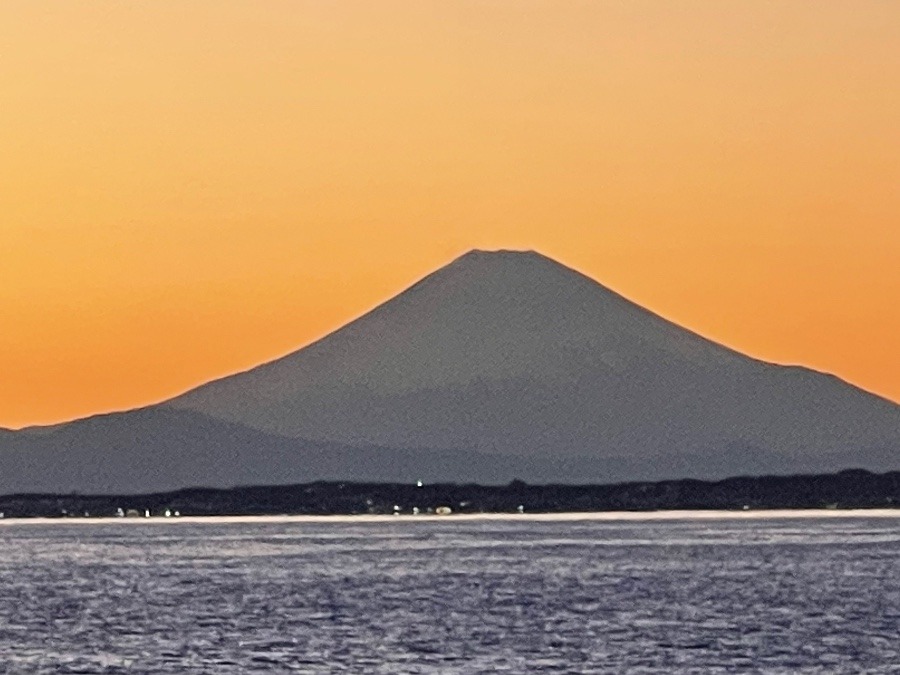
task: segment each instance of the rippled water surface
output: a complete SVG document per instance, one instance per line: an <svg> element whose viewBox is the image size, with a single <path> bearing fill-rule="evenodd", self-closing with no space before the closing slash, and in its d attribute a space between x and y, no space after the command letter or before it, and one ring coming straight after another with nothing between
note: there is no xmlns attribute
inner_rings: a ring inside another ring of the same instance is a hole
<svg viewBox="0 0 900 675"><path fill-rule="evenodd" d="M458 520L451 517L441 520L207 522L101 522L89 524L5 524L0 527L0 673L330 673L655 672L900 673L900 518L854 518L632 521L586 520Z"/></svg>

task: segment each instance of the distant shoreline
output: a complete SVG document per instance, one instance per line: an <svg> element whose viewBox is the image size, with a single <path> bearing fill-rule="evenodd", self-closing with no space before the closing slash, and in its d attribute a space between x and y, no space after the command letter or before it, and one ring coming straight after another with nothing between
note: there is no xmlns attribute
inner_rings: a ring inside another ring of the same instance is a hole
<svg viewBox="0 0 900 675"><path fill-rule="evenodd" d="M461 517L473 519L502 517L625 519L676 518L688 512L696 517L776 517L780 513L797 515L823 513L833 516L856 511L872 514L882 511L900 514L900 472L878 474L856 469L819 475L737 477L719 481L681 480L593 485L533 485L517 480L504 485L453 484L418 481L403 483L365 483L329 481L289 485L263 485L229 488L189 488L162 493L125 495L27 494L0 496L0 518L34 518L92 520L100 518L127 519L205 517L333 518L337 516L357 518L404 518L415 519Z"/></svg>
<svg viewBox="0 0 900 675"><path fill-rule="evenodd" d="M594 522L639 522L699 520L835 519L848 518L900 518L900 508L881 509L805 509L711 510L671 510L635 512L631 511L538 513L490 513L437 515L433 514L405 515L361 514L347 515L210 515L171 517L154 516L150 517L25 517L0 519L0 526L31 524L57 525L62 524L82 525L99 524L240 524L295 523L325 524L330 523L357 523L362 524L395 523L481 521Z"/></svg>

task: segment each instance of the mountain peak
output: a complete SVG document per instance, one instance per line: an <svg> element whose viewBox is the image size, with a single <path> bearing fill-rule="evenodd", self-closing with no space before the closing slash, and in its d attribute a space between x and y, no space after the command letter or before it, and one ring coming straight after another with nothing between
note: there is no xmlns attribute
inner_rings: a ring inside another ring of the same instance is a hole
<svg viewBox="0 0 900 675"><path fill-rule="evenodd" d="M522 286L524 291L529 286L553 286L559 291L567 287L578 287L588 282L595 290L608 290L592 279L577 271L535 250L524 250L502 249L493 250L473 249L460 256L422 280L427 282L431 281L453 279L453 283L469 284L483 289L485 284L493 285L498 283L513 288Z"/></svg>
<svg viewBox="0 0 900 675"><path fill-rule="evenodd" d="M538 257L545 258L547 257L532 249L518 250L520 249L479 249L475 248L462 255L461 258L513 258Z"/></svg>
<svg viewBox="0 0 900 675"><path fill-rule="evenodd" d="M558 266L559 263L537 251L533 250L497 249L493 250L481 249L472 249L451 262L450 266L459 263L486 264L511 263L523 264L533 262L548 262Z"/></svg>

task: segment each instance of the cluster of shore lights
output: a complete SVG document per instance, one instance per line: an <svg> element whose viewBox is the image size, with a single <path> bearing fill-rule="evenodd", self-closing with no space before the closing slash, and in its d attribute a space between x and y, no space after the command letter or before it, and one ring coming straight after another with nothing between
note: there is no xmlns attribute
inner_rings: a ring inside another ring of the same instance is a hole
<svg viewBox="0 0 900 675"><path fill-rule="evenodd" d="M124 510L118 507L114 516L119 518L126 517L132 518L139 517L147 518L154 517L150 509L144 509L143 511L136 509L130 509ZM156 514L156 517L162 516L167 518L172 517L180 517L181 515L180 511L167 508L160 514Z"/></svg>
<svg viewBox="0 0 900 675"><path fill-rule="evenodd" d="M425 513L437 515L450 515L454 512L450 506L442 505L435 507L434 509L428 508ZM400 505L394 504L393 507L393 515L397 516L401 515L403 509ZM412 515L420 515L422 512L418 506L412 507ZM517 505L517 513L522 514L524 513L524 505ZM425 485L422 480L416 480L416 488L421 488ZM469 502L461 502L459 507L463 507L469 504Z"/></svg>

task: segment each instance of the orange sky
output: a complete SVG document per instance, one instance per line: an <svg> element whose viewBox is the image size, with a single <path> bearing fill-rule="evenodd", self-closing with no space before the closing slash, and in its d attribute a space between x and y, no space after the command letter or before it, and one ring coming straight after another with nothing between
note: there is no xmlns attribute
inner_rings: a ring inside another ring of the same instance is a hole
<svg viewBox="0 0 900 675"><path fill-rule="evenodd" d="M0 2L0 427L50 422L159 400L200 382L268 359L316 339L469 248L537 248L675 321L757 357L823 369L900 402L900 3L888 1L569 0L371 1L88 0Z"/></svg>

